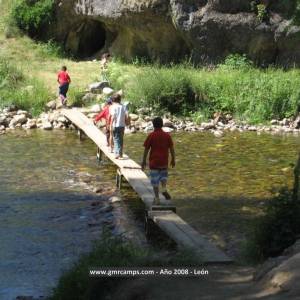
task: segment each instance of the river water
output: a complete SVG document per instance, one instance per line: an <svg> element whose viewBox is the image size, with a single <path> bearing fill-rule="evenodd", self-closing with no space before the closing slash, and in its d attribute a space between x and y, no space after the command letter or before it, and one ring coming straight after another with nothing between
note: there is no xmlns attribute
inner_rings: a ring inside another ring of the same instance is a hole
<svg viewBox="0 0 300 300"><path fill-rule="evenodd" d="M99 167L95 160L95 146L89 141L80 142L74 132L60 131L48 132L37 130L28 132L20 131L0 136L0 299L9 300L19 295L46 295L54 287L61 273L73 264L81 254L90 250L92 241L100 237L102 226L89 226L89 219L106 220L111 215L96 213L90 207L94 201L104 201L105 196L98 196L92 192L89 180L80 180L91 175L93 185L99 185L109 192L113 189L115 172L114 167L107 163ZM300 137L263 135L259 136L255 133L232 133L218 139L209 133L178 133L173 135L177 156L177 167L170 171L169 190L172 195L180 216L201 232L205 234L232 256L238 255L238 247L254 219L259 215L264 204L271 195L271 188L292 185L292 164L295 163L300 143ZM139 162L142 155L144 134L126 136L126 153ZM121 194L130 211L140 220L141 203L133 191L126 185Z"/></svg>

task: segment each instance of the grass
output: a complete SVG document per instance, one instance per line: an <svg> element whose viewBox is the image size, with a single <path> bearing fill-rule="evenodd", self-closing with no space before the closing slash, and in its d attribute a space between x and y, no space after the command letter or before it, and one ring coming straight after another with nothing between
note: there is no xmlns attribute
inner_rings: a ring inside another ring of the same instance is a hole
<svg viewBox="0 0 300 300"><path fill-rule="evenodd" d="M199 265L192 253L186 252L179 252L175 254L167 256L160 253L155 255L151 250L144 249L134 244L119 237L114 237L104 232L102 240L98 241L95 245L91 253L85 255L67 272L61 277L59 283L52 296L48 300L66 300L103 299L112 293L117 285L124 282L124 278L115 278L107 277L91 279L88 272L89 268L95 267L99 268L120 267L157 267L178 266L182 265L187 266L195 266Z"/></svg>
<svg viewBox="0 0 300 300"><path fill-rule="evenodd" d="M79 93L85 90L89 83L94 82L96 77L100 77L100 67L98 62L86 61L79 62L64 56L59 46L51 41L44 43L37 42L24 35L17 30L10 18L9 13L14 1L0 0L0 51L2 74L0 81L0 106L4 106L12 103L29 110L36 115L42 110L46 102L55 98L57 93L57 84L56 79L57 73L62 65L67 65L72 81L70 88L70 102L76 102ZM4 77L10 77L14 71L23 75L12 89L7 83L3 84ZM8 38L6 37L7 29L14 34ZM26 86L33 86L29 93L26 89ZM9 66L9 69L3 67L3 62ZM11 73L3 75L3 69Z"/></svg>
<svg viewBox="0 0 300 300"><path fill-rule="evenodd" d="M191 117L198 122L210 118L214 112L219 111L233 114L237 119L244 120L250 123L265 123L273 118L280 119L293 116L298 113L300 94L298 87L300 86L300 71L296 69L287 71L273 68L263 70L252 67L244 57L231 56L224 64L214 69L202 68L196 68L186 63L168 66L144 64L136 61L131 64L125 64L116 60L111 63L109 70L110 79L115 89L123 89L127 98L132 104L133 109L140 107L150 107L161 114L165 112ZM100 76L100 68L98 62L92 61L77 61L64 57L60 47L51 41L47 43L38 43L19 33L15 37L5 38L5 28L12 23L9 17L9 11L14 1L2 0L0 18L0 56L9 62L11 66L23 72L26 84L34 85L35 95L45 95L45 100L55 96L57 89L56 74L62 65L67 65L72 81L69 94L71 102L79 104L78 95L86 89L87 85ZM1 97L2 105L24 96L24 95L18 91L18 97L10 97L6 100L7 94ZM29 107L36 102L32 100L27 103L28 96L21 100L15 100L24 107ZM32 109L37 111L41 109L41 100L37 100L37 108Z"/></svg>
<svg viewBox="0 0 300 300"><path fill-rule="evenodd" d="M201 68L196 68L187 64L168 66L146 65L128 65L118 61L111 63L109 72L111 81L116 89L124 89L128 100L132 101L133 107L150 107L158 112L167 111L177 114L202 116L211 117L214 112L219 111L233 114L237 119L244 120L250 123L264 123L274 118L279 119L296 115L300 101L300 93L298 88L300 84L300 71L296 69L285 71L281 69L270 68L265 70L255 68L250 65L235 67L230 63L221 65L213 69Z"/></svg>

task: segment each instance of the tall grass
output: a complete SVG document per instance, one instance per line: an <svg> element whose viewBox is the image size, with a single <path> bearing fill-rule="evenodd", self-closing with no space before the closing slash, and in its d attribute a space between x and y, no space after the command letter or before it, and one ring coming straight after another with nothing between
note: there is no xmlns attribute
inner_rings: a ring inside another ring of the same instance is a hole
<svg viewBox="0 0 300 300"><path fill-rule="evenodd" d="M21 70L16 67L5 59L1 57L0 62L0 107L7 106L13 104L22 109L29 111L34 115L38 115L43 109L45 105L49 100L52 96L42 82L37 79L28 77L23 74Z"/></svg>
<svg viewBox="0 0 300 300"><path fill-rule="evenodd" d="M111 237L108 233L104 233L103 238L95 244L94 248L91 253L83 256L74 267L63 275L60 279L59 283L52 297L48 300L61 300L102 299L109 299L109 295L115 291L116 287L122 282L130 279L107 277L109 278L89 278L88 268L131 267L152 267L183 266L196 266L200 263L192 252L180 252L168 256L155 254L151 251L140 247L119 237Z"/></svg>
<svg viewBox="0 0 300 300"><path fill-rule="evenodd" d="M118 89L125 89L126 96L132 103L134 107L150 107L160 112L165 111L180 115L193 114L197 112L212 115L213 112L220 111L233 114L236 118L253 123L265 122L274 118L279 119L297 114L300 101L300 71L295 69L287 71L271 68L264 70L258 69L247 64L237 67L230 61L213 69L201 68L195 68L187 64L169 66L143 65L127 65L117 61L110 64L109 69L110 82Z"/></svg>

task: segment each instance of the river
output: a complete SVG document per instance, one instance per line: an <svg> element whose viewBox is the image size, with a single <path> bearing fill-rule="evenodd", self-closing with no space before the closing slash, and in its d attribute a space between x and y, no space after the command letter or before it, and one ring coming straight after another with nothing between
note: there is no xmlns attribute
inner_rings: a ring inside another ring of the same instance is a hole
<svg viewBox="0 0 300 300"><path fill-rule="evenodd" d="M10 300L19 295L44 295L51 292L62 272L70 267L82 253L86 253L91 249L92 241L101 237L102 224L112 217L110 213L99 213L91 207L96 200L105 206L106 197L93 192L91 186L102 186L104 194L110 194L113 190L115 171L114 167L108 163L98 166L95 160L95 146L89 141L80 142L73 131L56 131L50 132L34 130L29 132L19 131L0 136L0 300ZM177 157L177 167L170 171L169 189L178 208L178 214L234 257L239 255L239 246L251 224L260 213L265 202L271 195L271 189L292 184L292 169L291 164L295 163L300 143L299 137L248 133L230 133L219 139L208 133L173 133ZM127 207L128 218L137 219L136 226L141 226L141 214L142 206L135 193L130 188L125 186L121 193ZM125 152L139 162L143 149L144 133L127 136ZM99 226L89 226L90 219L100 221Z"/></svg>

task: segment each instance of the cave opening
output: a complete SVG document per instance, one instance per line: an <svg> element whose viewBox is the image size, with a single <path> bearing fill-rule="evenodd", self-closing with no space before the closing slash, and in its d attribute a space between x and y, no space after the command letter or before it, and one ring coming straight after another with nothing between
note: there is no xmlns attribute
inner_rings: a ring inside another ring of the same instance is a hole
<svg viewBox="0 0 300 300"><path fill-rule="evenodd" d="M93 20L88 20L82 27L80 31L80 39L78 47L77 56L81 58L88 58L93 56L103 49L106 43L106 30L103 24L100 22Z"/></svg>

